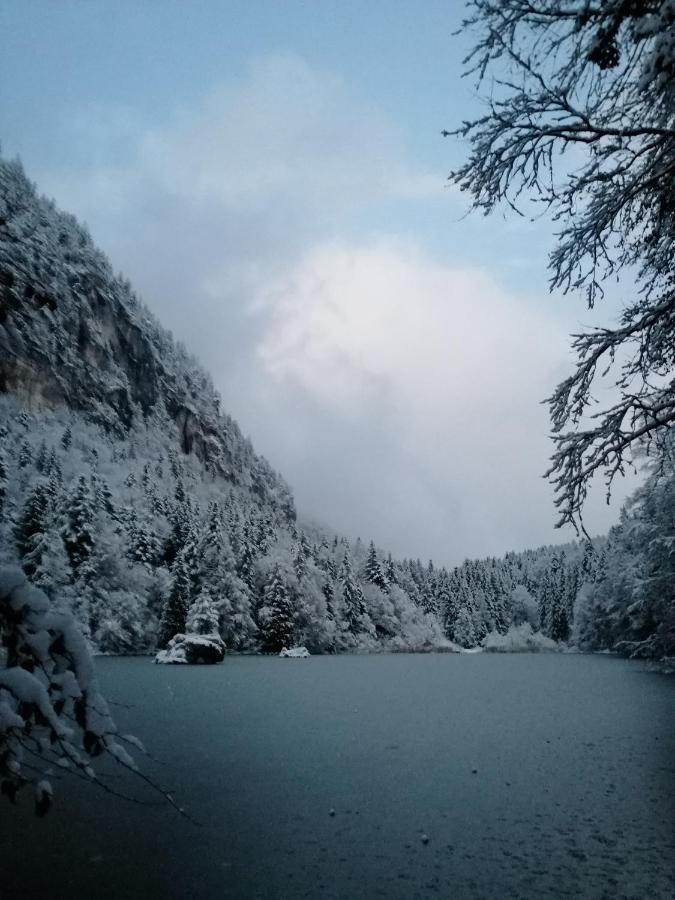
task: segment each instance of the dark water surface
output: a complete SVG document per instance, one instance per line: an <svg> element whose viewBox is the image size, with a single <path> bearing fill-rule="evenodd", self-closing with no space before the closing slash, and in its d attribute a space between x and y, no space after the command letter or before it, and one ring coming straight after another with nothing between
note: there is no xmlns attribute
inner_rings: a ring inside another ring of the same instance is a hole
<svg viewBox="0 0 675 900"><path fill-rule="evenodd" d="M0 897L5 898L115 897L259 898L537 898L544 897L671 898L675 896L675 679L644 672L640 665L609 658L565 655L381 655L282 660L274 658L229 658L219 667L160 667L145 659L99 659L98 669L107 697L126 705L115 708L120 727L141 737L158 761L143 764L204 825L196 827L165 806L143 807L111 798L84 783L58 782L55 808L45 821L32 818L28 795L16 810L0 804ZM116 773L115 787L129 790L129 781Z"/></svg>

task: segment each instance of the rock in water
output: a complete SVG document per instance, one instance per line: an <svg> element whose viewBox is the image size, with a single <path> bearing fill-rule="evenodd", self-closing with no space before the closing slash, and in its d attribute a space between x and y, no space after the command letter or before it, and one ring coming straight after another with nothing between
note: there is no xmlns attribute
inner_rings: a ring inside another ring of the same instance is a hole
<svg viewBox="0 0 675 900"><path fill-rule="evenodd" d="M310 654L306 647L302 646L288 649L289 648L284 648L279 654L280 657L287 658L309 658Z"/></svg>
<svg viewBox="0 0 675 900"><path fill-rule="evenodd" d="M155 663L166 664L213 664L222 662L225 654L225 646L219 635L176 634L171 640L166 649L158 652L155 658Z"/></svg>

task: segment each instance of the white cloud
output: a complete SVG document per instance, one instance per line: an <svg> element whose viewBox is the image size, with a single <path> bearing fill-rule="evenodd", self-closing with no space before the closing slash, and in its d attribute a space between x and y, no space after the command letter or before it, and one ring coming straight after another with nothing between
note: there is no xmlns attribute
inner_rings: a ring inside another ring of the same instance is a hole
<svg viewBox="0 0 675 900"><path fill-rule="evenodd" d="M336 456L319 455L313 463L302 453L301 466L312 465L319 481L339 480L341 497L332 499L346 523L345 510L363 508L365 489L387 510L378 516L377 504L364 518L363 527L415 555L433 554L445 559L503 550L512 544L550 540L553 515L548 487L539 479L549 453L546 412L538 402L554 384L567 347L557 320L530 302L509 295L482 271L454 270L435 262L419 249L396 239L383 239L366 247L331 244L312 249L285 281L273 283L265 295L271 313L258 352L278 405L282 397L307 396L308 404L295 407L296 426L306 433L314 422L330 435Z"/></svg>
<svg viewBox="0 0 675 900"><path fill-rule="evenodd" d="M565 328L547 306L505 291L487 274L501 248L484 247L485 266L464 268L443 266L392 222L389 235L373 234L372 215L398 205L422 218L435 199L448 203L443 176L420 170L406 158L404 136L378 113L361 102L338 76L314 70L295 56L279 56L255 61L240 80L217 88L161 121L144 122L131 110L82 111L70 122L79 148L71 169L37 173L39 183L65 207L87 220L95 237L169 327L203 359L223 393L225 404L277 468L286 473L306 511L352 534L371 535L399 553L453 562L467 554L493 553L555 539L550 489L540 477L549 453L547 414L540 402L567 368ZM608 515L597 515L597 528L606 526Z"/></svg>
<svg viewBox="0 0 675 900"><path fill-rule="evenodd" d="M304 216L329 218L386 196L422 197L443 192L437 177L406 165L399 153L401 134L375 110L357 100L337 75L314 70L294 54L261 58L251 63L243 80L211 90L195 104L175 110L168 120L143 126L131 110L115 109L108 116L99 108L75 113L70 125L79 142L88 140L96 167L91 173L79 171L61 183L62 193L78 206L94 210L112 201L119 206L121 196L136 205L139 196L154 191L189 204L246 212L263 207L272 216L275 204L302 210ZM104 160L106 146L111 151Z"/></svg>

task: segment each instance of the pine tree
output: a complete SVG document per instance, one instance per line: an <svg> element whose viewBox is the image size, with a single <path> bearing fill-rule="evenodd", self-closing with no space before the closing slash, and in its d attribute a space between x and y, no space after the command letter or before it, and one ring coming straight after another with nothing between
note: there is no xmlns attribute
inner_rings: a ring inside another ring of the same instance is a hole
<svg viewBox="0 0 675 900"><path fill-rule="evenodd" d="M348 628L353 633L365 630L365 619L366 615L365 602L361 588L353 575L349 555L345 552L342 568L342 597L345 609L345 616Z"/></svg>
<svg viewBox="0 0 675 900"><path fill-rule="evenodd" d="M467 607L462 607L459 611L454 626L454 640L463 647L470 648L477 646L477 638L476 631L471 613Z"/></svg>
<svg viewBox="0 0 675 900"><path fill-rule="evenodd" d="M197 583L198 591L206 591L212 597L219 619L218 629L222 638L228 646L239 649L250 646L257 629L251 615L251 600L250 591L237 575L235 557L223 524L223 514L218 504L212 503L209 508L207 525L202 534L199 547L199 573Z"/></svg>
<svg viewBox="0 0 675 900"><path fill-rule="evenodd" d="M394 564L392 558L391 552L389 552L383 568L384 574L388 584L393 585L398 584L397 580L396 575Z"/></svg>
<svg viewBox="0 0 675 900"><path fill-rule="evenodd" d="M550 610L550 619L549 636L555 641L567 641L569 637L569 623L567 611L565 604L560 596L556 596L553 600Z"/></svg>
<svg viewBox="0 0 675 900"><path fill-rule="evenodd" d="M277 653L286 648L290 649L294 644L295 628L292 603L279 564L277 564L269 575L265 585L264 596L264 604L260 614L261 650L268 653Z"/></svg>
<svg viewBox="0 0 675 900"><path fill-rule="evenodd" d="M48 519L45 531L36 533L30 540L30 547L23 561L23 568L33 584L42 590L58 605L63 607L68 605L68 597L72 592L73 573L61 535Z"/></svg>
<svg viewBox="0 0 675 900"><path fill-rule="evenodd" d="M79 479L66 509L66 524L63 531L64 541L74 573L79 575L91 555L95 543L94 532L94 525L96 516L95 507L95 502L89 483L83 474Z"/></svg>
<svg viewBox="0 0 675 900"><path fill-rule="evenodd" d="M72 429L69 424L64 431L61 440L62 448L67 452L69 451L72 444Z"/></svg>
<svg viewBox="0 0 675 900"><path fill-rule="evenodd" d="M251 533L251 527L248 522L244 527L238 542L237 573L239 577L249 588L253 589L254 585L255 568L255 551Z"/></svg>
<svg viewBox="0 0 675 900"><path fill-rule="evenodd" d="M190 606L191 594L190 577L180 556L174 566L170 591L165 603L159 625L158 640L158 646L162 649L176 634L185 633L187 614Z"/></svg>
<svg viewBox="0 0 675 900"><path fill-rule="evenodd" d="M326 604L326 612L327 618L333 621L335 620L335 591L333 582L328 579L323 582L322 591Z"/></svg>
<svg viewBox="0 0 675 900"><path fill-rule="evenodd" d="M91 476L91 485L95 502L97 508L113 518L117 518L118 515L110 488L106 479L97 474Z"/></svg>
<svg viewBox="0 0 675 900"><path fill-rule="evenodd" d="M33 457L32 449L30 444L27 440L23 440L20 447L18 460L19 468L27 468L32 463Z"/></svg>
<svg viewBox="0 0 675 900"><path fill-rule="evenodd" d="M207 591L202 590L198 596L189 608L186 619L186 633L202 635L211 635L218 634L219 617L213 601L211 597Z"/></svg>
<svg viewBox="0 0 675 900"><path fill-rule="evenodd" d="M388 591L388 584L377 557L376 549L372 540L369 547L365 568L365 577L367 581L375 585L384 591Z"/></svg>
<svg viewBox="0 0 675 900"><path fill-rule="evenodd" d="M145 519L141 523L136 515L132 513L129 524L129 556L133 560L141 563L151 570L157 563L160 553L159 541L150 522Z"/></svg>
<svg viewBox="0 0 675 900"><path fill-rule="evenodd" d="M48 453L46 443L43 439L39 447L35 462L36 469L42 474L46 473L48 462Z"/></svg>
<svg viewBox="0 0 675 900"><path fill-rule="evenodd" d="M301 532L299 541L293 563L294 570L298 581L301 581L307 572L307 564L311 554L311 549L305 533Z"/></svg>
<svg viewBox="0 0 675 900"><path fill-rule="evenodd" d="M49 479L61 485L63 481L62 467L58 456L54 448L52 448L48 458L45 473Z"/></svg>
<svg viewBox="0 0 675 900"><path fill-rule="evenodd" d="M22 560L32 548L32 541L35 536L41 534L45 531L46 519L49 507L49 495L47 483L43 479L39 479L25 504L20 517L14 529L14 535L19 556Z"/></svg>
<svg viewBox="0 0 675 900"><path fill-rule="evenodd" d="M164 551L164 560L168 565L172 565L177 556L183 549L190 533L196 528L195 515L181 481L179 481L175 491L176 501L171 506L169 513L170 533Z"/></svg>
<svg viewBox="0 0 675 900"><path fill-rule="evenodd" d="M558 568L559 564L557 558L553 557L549 565L545 570L538 587L538 599L540 614L540 628L543 633L550 636L553 611L555 607L558 594Z"/></svg>

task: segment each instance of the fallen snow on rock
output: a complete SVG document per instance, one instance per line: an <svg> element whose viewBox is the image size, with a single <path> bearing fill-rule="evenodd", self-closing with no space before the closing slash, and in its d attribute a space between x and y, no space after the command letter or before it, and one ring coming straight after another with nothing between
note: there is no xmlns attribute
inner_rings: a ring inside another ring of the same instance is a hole
<svg viewBox="0 0 675 900"><path fill-rule="evenodd" d="M158 652L155 658L155 663L166 664L214 664L222 661L225 654L225 646L219 635L176 634L171 640L166 649Z"/></svg>
<svg viewBox="0 0 675 900"><path fill-rule="evenodd" d="M279 653L279 656L285 658L309 658L310 654L306 647L302 646L298 647L294 647L289 649L285 648Z"/></svg>
<svg viewBox="0 0 675 900"><path fill-rule="evenodd" d="M529 623L524 623L518 626L511 626L505 635L493 631L485 637L483 644L485 652L528 652L557 651L562 648L559 644L539 632L534 632Z"/></svg>

